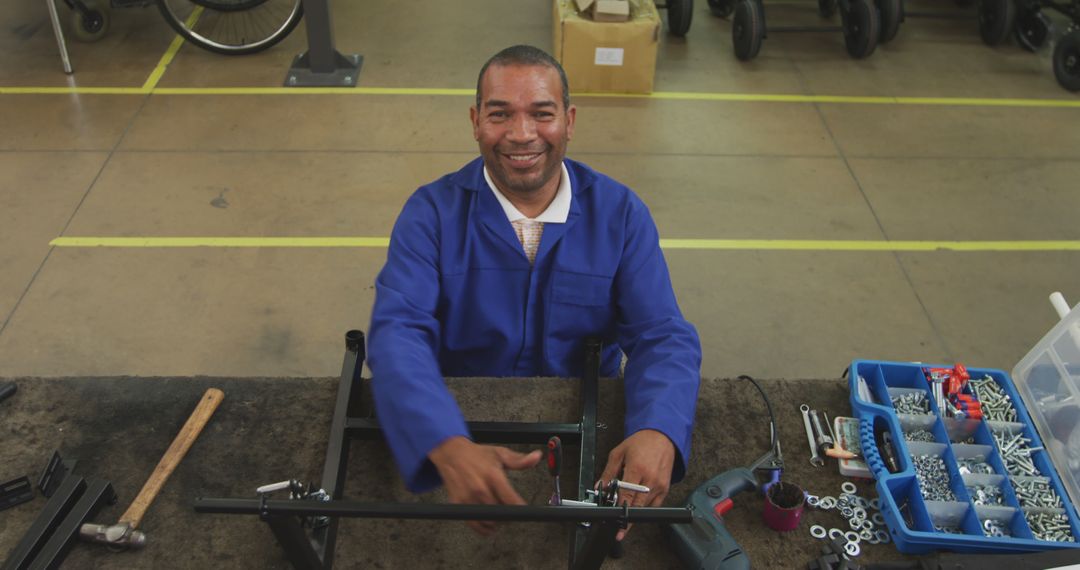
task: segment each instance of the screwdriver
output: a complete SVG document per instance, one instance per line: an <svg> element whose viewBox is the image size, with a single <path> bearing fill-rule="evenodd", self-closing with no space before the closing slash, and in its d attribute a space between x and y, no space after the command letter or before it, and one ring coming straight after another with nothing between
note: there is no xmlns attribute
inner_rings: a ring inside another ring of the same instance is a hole
<svg viewBox="0 0 1080 570"><path fill-rule="evenodd" d="M562 452L561 441L558 436L553 436L548 440L547 447L547 464L550 475L554 477L554 493L549 502L551 505L558 506L562 504L559 478L560 474L562 458Z"/></svg>

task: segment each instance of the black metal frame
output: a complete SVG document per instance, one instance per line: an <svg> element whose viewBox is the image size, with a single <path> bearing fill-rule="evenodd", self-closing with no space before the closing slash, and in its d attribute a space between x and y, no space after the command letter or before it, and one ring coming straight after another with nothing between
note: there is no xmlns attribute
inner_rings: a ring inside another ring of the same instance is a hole
<svg viewBox="0 0 1080 570"><path fill-rule="evenodd" d="M614 547L616 532L630 523L686 524L692 521L690 510L682 508L576 507L370 503L343 500L350 440L377 440L383 435L375 418L354 416L350 412L360 409L361 373L365 357L363 332L354 330L346 333L346 348L321 482L331 501L199 498L195 502L195 511L205 513L258 514L270 527L293 567L298 570L328 570L333 567L339 517L563 522L590 523L573 525L568 567L575 570L598 569ZM581 378L582 419L580 423L468 422L473 440L482 443L522 443L543 444L553 435L558 435L565 445L579 445L578 497L585 497L587 487L595 475L595 463L600 341L590 338L586 342L584 373ZM300 517L327 516L330 524L314 529L305 529Z"/></svg>

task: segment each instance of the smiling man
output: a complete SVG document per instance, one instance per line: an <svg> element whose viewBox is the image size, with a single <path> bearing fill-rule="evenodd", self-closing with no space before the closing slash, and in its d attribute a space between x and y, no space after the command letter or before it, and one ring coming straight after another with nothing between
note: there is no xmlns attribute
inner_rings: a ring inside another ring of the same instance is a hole
<svg viewBox="0 0 1080 570"><path fill-rule="evenodd" d="M541 451L521 455L506 448L473 443L461 413L443 379L448 376L581 376L584 338L595 335L604 341L601 374L617 376L625 354L626 439L610 453L602 476L649 486L651 493L625 494L632 506L658 506L671 485L685 474L700 376L701 349L696 330L680 314L653 220L643 202L625 186L583 164L565 158L567 144L574 132L576 108L571 105L565 72L549 54L530 46L514 46L497 53L481 68L470 118L481 156L459 170L417 190L406 203L394 227L386 264L376 280L376 298L367 341L377 415L405 482L416 493L444 484L453 503L524 504L506 476L506 469L529 469L540 461ZM481 534L493 531L492 523L470 523Z"/></svg>

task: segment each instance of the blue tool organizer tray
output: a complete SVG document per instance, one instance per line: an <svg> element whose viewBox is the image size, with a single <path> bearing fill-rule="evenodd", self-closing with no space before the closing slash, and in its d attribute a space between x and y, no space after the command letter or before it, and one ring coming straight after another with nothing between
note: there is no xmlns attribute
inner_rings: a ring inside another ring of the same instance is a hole
<svg viewBox="0 0 1080 570"><path fill-rule="evenodd" d="M1002 370L967 368L972 379L991 378L1007 393L1018 415L1015 422L949 418L938 410L922 368L951 368L951 366L864 360L855 360L850 367L850 396L854 415L860 419L860 436L864 458L875 478L882 511L897 547L901 552L915 554L938 550L962 552L1018 552L1080 547L1080 543L1041 540L1034 535L1026 516L1042 513L1066 515L1072 537L1080 541L1080 520L1045 449L1031 452L1030 457L1038 473L1036 477L1009 475L993 433L1030 438L1029 448L1043 447L1043 443L1009 375ZM924 500L911 458L921 455L941 457L948 471L949 486L957 501ZM1035 507L1018 499L1015 484L1047 483L1061 498L1062 508ZM922 391L931 409L929 414L898 414L893 406L893 397ZM890 473L881 458L875 438L875 428L891 431L899 465L898 473ZM974 485L997 485L1003 496L1003 506L976 505L967 487ZM993 469L993 474L962 474L957 460L982 456ZM906 441L905 431L922 429L933 433L934 442ZM1011 536L989 536L983 525L988 519L1006 528ZM859 390L860 379L865 379L866 389ZM959 534L942 531L938 527L946 527Z"/></svg>

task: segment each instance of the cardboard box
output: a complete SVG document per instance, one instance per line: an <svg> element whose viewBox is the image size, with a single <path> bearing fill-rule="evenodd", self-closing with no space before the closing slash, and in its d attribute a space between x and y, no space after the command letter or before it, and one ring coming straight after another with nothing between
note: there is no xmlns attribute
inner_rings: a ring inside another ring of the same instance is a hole
<svg viewBox="0 0 1080 570"><path fill-rule="evenodd" d="M630 18L627 22L597 22L577 10L574 0L554 0L554 54L567 72L571 93L652 93L661 24L661 20L653 0L629 0Z"/></svg>
<svg viewBox="0 0 1080 570"><path fill-rule="evenodd" d="M629 21L630 17L630 9L628 0L596 0L593 10L593 20L599 22L622 22Z"/></svg>

